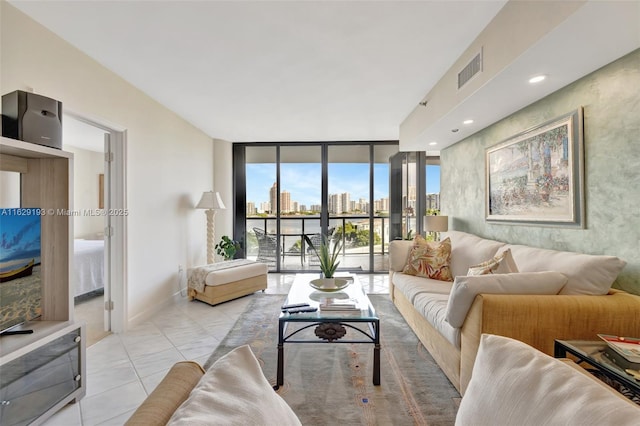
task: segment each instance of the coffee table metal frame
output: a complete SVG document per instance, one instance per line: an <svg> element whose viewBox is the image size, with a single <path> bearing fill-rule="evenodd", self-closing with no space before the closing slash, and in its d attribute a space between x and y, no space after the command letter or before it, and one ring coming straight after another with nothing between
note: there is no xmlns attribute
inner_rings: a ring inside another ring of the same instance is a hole
<svg viewBox="0 0 640 426"><path fill-rule="evenodd" d="M607 360L603 353L607 346L606 342L600 341L578 341L580 340L571 341L555 340L554 345L554 356L557 358L564 358L568 352L577 358L579 363L584 362L596 368L605 375L611 379L618 382L626 387L635 394L640 396L640 383L631 376L626 373L623 368Z"/></svg>
<svg viewBox="0 0 640 426"><path fill-rule="evenodd" d="M370 343L374 345L373 356L373 385L380 386L380 322L370 301L362 289L356 277L352 276L354 282L340 292L357 301L360 312L349 311L345 312L335 311L328 312L319 310L315 312L291 314L287 313L281 313L279 318L277 356L277 380L274 389L278 389L284 382L284 343ZM308 284L311 279L318 278L318 274L297 274L285 304L298 303L303 302L318 307L321 301L319 297L337 297L337 293L322 293L314 290ZM354 331L362 339L344 339L329 335L313 340L304 338L300 333L314 327L316 328L316 335L323 335L322 331L318 332L318 328L326 328L345 331L348 329ZM290 323L309 323L290 332L288 330ZM358 324L366 324L367 327L358 328Z"/></svg>

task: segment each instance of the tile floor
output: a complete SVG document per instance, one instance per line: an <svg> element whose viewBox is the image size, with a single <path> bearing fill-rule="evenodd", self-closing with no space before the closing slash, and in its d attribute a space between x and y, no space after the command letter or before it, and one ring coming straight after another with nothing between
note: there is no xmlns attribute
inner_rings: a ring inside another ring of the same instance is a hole
<svg viewBox="0 0 640 426"><path fill-rule="evenodd" d="M48 426L101 425L122 425L139 405L161 380L174 363L181 360L194 360L203 364L225 336L250 301L251 295L212 307L199 301L190 302L185 298L179 300L147 321L122 334L111 334L87 349L87 394L78 404L70 404L44 423ZM366 293L388 293L388 274L357 274ZM269 274L267 294L287 294L294 278L294 274Z"/></svg>

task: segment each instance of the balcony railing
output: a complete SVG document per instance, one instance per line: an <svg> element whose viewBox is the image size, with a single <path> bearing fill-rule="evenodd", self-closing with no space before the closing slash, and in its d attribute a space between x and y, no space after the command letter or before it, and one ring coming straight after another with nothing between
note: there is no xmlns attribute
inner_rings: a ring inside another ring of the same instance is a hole
<svg viewBox="0 0 640 426"><path fill-rule="evenodd" d="M272 217L249 217L246 221L247 242L246 247L247 258L258 259L259 247L254 228L263 230L277 241L279 256L275 256L275 251L269 260L270 270L278 270L276 259L279 257L280 271L311 270L319 270L318 264L310 264L309 248L305 241L304 236L318 235L321 231L319 216L284 216L280 219L280 234L276 235L278 218ZM373 231L371 233L369 216L359 215L343 215L329 217L329 228L335 228L334 235L339 236L343 242L340 258L341 264L339 269L386 272L388 268L387 263L388 230L389 218L385 216L373 216ZM369 239L366 245L358 246L357 239L359 231L368 231ZM378 235L380 239L378 244L373 244L373 266L370 261L370 244L371 238L375 238L374 234ZM356 230L356 239L339 230L347 230L347 224L351 224L351 228Z"/></svg>

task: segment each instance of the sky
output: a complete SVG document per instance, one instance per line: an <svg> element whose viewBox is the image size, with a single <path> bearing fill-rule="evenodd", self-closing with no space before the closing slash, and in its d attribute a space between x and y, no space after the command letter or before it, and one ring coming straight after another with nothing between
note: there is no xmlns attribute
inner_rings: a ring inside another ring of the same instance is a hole
<svg viewBox="0 0 640 426"><path fill-rule="evenodd" d="M35 258L39 262L40 253L41 217L35 214L39 209L29 209L13 208L11 209L0 209L0 268L4 268L6 263L13 260L21 260L30 257Z"/></svg>
<svg viewBox="0 0 640 426"><path fill-rule="evenodd" d="M319 163L307 163L303 164L283 163L281 167L281 191L287 191L291 193L291 200L309 207L314 204L320 204L321 167ZM369 199L369 164L361 164L329 163L329 194L348 192L351 194L351 201L356 201L360 198ZM247 176L247 201L255 203L258 208L261 202L269 202L269 191L276 179L276 164L254 164L246 164ZM389 189L388 164L374 164L374 200L388 197ZM428 166L427 171L427 193L439 193L440 183L439 166Z"/></svg>

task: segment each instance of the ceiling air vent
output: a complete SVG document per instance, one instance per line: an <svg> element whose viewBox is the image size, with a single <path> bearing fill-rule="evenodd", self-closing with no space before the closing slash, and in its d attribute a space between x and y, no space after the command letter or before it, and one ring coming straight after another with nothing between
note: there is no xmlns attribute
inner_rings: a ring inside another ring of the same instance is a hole
<svg viewBox="0 0 640 426"><path fill-rule="evenodd" d="M482 49L462 70L458 73L458 89L462 88L466 83L478 73L482 70Z"/></svg>

